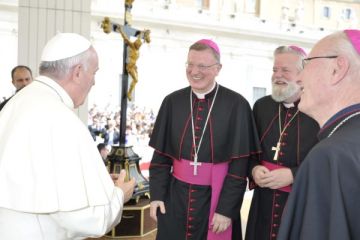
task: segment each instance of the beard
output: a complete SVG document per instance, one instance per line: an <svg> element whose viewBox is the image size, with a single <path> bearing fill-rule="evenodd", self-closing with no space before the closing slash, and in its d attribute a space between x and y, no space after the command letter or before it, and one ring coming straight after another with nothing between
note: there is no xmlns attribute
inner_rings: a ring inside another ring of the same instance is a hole
<svg viewBox="0 0 360 240"><path fill-rule="evenodd" d="M296 83L291 81L286 81L283 79L281 80L287 82L287 85L279 85L272 82L272 98L277 102L282 102L294 96L300 92L301 91L301 87Z"/></svg>

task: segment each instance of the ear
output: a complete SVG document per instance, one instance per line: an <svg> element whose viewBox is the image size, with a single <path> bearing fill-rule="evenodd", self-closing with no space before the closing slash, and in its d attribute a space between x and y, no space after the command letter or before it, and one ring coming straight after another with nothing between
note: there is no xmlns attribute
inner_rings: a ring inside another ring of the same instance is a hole
<svg viewBox="0 0 360 240"><path fill-rule="evenodd" d="M215 77L216 76L218 76L220 72L220 71L222 68L222 64L218 64L216 67L215 69L214 67L214 71L216 71Z"/></svg>
<svg viewBox="0 0 360 240"><path fill-rule="evenodd" d="M350 66L349 61L349 59L343 56L338 56L335 61L334 68L332 74L331 83L335 85L342 81L344 79L348 72Z"/></svg>
<svg viewBox="0 0 360 240"><path fill-rule="evenodd" d="M74 82L78 84L79 83L80 83L82 71L81 71L83 67L81 64L76 65L73 69L72 74L72 78Z"/></svg>
<svg viewBox="0 0 360 240"><path fill-rule="evenodd" d="M222 68L222 64L220 62L217 67L218 73L219 73Z"/></svg>

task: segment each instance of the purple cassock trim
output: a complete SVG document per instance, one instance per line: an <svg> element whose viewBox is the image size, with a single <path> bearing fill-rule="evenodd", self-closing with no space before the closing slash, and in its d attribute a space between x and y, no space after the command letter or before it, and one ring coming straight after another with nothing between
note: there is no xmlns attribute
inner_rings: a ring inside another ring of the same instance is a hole
<svg viewBox="0 0 360 240"><path fill-rule="evenodd" d="M194 175L194 166L189 164L194 162L184 159L179 160L173 160L173 176L179 180L191 184L211 186L212 189L210 213L209 218L209 224L207 240L230 240L232 235L232 226L230 225L227 230L221 233L217 234L212 232L212 228L211 224L213 216L214 215L224 180L228 172L228 163L221 163L217 164L207 163L201 162L201 166L198 166L197 171L197 175Z"/></svg>

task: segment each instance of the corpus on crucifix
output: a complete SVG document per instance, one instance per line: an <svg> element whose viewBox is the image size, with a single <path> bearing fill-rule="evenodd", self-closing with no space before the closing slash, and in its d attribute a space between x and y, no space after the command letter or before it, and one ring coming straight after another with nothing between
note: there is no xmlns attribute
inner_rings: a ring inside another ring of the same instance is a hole
<svg viewBox="0 0 360 240"><path fill-rule="evenodd" d="M150 43L151 39L150 38L150 30L146 30L142 31L135 30L136 31L134 35L137 39L131 42L131 34L127 33L127 30L132 30L134 29L127 29L126 26L123 27L119 25L115 25L111 23L109 18L105 17L104 21L103 21L102 25L104 32L109 33L111 32L111 27L113 27L113 30L120 33L124 41L127 51L126 65L126 69L127 73L131 76L132 80L130 87L127 93L127 97L130 102L132 99L132 92L134 91L136 83L138 82L138 74L137 67L136 63L139 57L139 52L141 45L142 47L143 42Z"/></svg>
<svg viewBox="0 0 360 240"><path fill-rule="evenodd" d="M132 78L132 83L131 81L130 87L127 93L127 96L130 101L133 100L131 96L136 84L138 81L138 76L137 67L136 63L139 57L139 50L143 42L143 38L146 43L150 43L150 30L146 30L139 33L135 41L131 42L130 38L127 35L122 29L123 28L119 28L119 31L123 38L128 48L128 57L126 65L126 69Z"/></svg>

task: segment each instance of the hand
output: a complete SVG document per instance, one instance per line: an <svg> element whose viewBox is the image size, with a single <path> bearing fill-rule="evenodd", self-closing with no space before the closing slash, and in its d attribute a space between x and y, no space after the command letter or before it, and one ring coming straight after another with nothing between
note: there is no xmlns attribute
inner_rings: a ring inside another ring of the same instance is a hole
<svg viewBox="0 0 360 240"><path fill-rule="evenodd" d="M150 204L150 217L156 221L157 223L157 209L160 208L160 212L163 214L167 213L166 212L165 206L163 201L152 201Z"/></svg>
<svg viewBox="0 0 360 240"><path fill-rule="evenodd" d="M258 186L263 187L263 179L265 178L266 174L270 172L271 171L264 166L260 165L257 166L255 166L252 171L252 175L255 182Z"/></svg>
<svg viewBox="0 0 360 240"><path fill-rule="evenodd" d="M231 219L223 215L216 213L214 213L214 214L211 225L212 225L212 231L215 233L220 233L224 231L229 227L231 223Z"/></svg>
<svg viewBox="0 0 360 240"><path fill-rule="evenodd" d="M111 177L115 185L116 180L119 178L119 174L111 173L113 174L110 174Z"/></svg>
<svg viewBox="0 0 360 240"><path fill-rule="evenodd" d="M116 174L112 174L111 176L114 181L115 186L120 188L123 191L124 195L124 202L125 204L128 200L129 201L133 194L135 186L136 185L135 178L133 178L127 182L125 182L126 172L125 170L121 170L121 171L117 178Z"/></svg>
<svg viewBox="0 0 360 240"><path fill-rule="evenodd" d="M272 189L278 189L289 185L292 184L294 179L291 170L288 168L281 168L270 171L270 172L265 174L263 180L262 178L261 184L265 187Z"/></svg>

